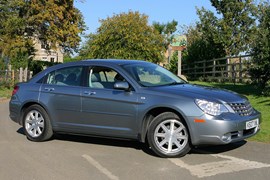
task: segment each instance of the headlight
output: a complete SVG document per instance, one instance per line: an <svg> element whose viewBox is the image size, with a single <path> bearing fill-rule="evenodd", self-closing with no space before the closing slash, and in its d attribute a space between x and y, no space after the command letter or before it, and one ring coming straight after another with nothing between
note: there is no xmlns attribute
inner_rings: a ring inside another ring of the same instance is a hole
<svg viewBox="0 0 270 180"><path fill-rule="evenodd" d="M210 115L217 116L215 115L220 115L221 113L228 112L228 109L222 104L218 103L205 100L200 99L196 99L195 102L201 110L202 110L206 113Z"/></svg>

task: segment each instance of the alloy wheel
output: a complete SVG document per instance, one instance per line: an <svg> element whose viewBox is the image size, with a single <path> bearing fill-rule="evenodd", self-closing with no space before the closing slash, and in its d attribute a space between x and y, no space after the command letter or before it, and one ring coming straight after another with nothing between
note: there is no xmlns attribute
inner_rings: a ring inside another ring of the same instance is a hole
<svg viewBox="0 0 270 180"><path fill-rule="evenodd" d="M41 113L36 110L29 111L25 118L25 128L27 132L30 136L34 138L39 137L42 133L44 129L44 122L45 122L43 117Z"/></svg>
<svg viewBox="0 0 270 180"><path fill-rule="evenodd" d="M185 147L188 142L188 135L187 130L183 124L177 120L173 119L172 119L161 122L160 125L159 123L155 129L154 136L154 141L157 147L163 152L167 154L176 153L180 152Z"/></svg>

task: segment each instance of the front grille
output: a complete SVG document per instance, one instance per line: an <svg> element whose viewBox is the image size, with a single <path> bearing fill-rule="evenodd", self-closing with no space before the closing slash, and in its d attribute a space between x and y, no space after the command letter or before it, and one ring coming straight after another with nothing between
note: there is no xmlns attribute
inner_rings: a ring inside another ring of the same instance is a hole
<svg viewBox="0 0 270 180"><path fill-rule="evenodd" d="M245 103L229 103L230 107L236 112L234 113L238 113L241 116L248 116L252 114L253 110L253 109L251 105L247 100Z"/></svg>

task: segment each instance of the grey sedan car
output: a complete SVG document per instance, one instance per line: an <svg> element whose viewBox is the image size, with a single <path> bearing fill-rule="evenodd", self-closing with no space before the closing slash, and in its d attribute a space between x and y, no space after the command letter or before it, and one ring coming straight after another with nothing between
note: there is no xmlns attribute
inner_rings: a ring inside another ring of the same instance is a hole
<svg viewBox="0 0 270 180"><path fill-rule="evenodd" d="M34 141L44 141L50 139L54 133L64 133L100 136L116 138L133 139L143 142L148 142L150 148L158 155L162 157L180 157L189 152L192 146L226 144L242 140L256 134L260 130L261 114L252 107L246 97L230 91L189 84L160 66L149 62L133 60L85 60L76 62L61 64L48 68L35 76L28 83L20 83L15 86L9 106L11 119L22 125L28 139Z"/></svg>

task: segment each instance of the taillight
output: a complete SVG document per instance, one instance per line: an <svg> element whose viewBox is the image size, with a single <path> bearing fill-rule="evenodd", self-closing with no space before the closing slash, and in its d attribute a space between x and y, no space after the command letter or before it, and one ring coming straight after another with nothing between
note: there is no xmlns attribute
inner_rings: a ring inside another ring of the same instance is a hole
<svg viewBox="0 0 270 180"><path fill-rule="evenodd" d="M12 96L16 94L18 92L19 88L20 87L16 85L15 87L14 85L14 88L12 92Z"/></svg>

